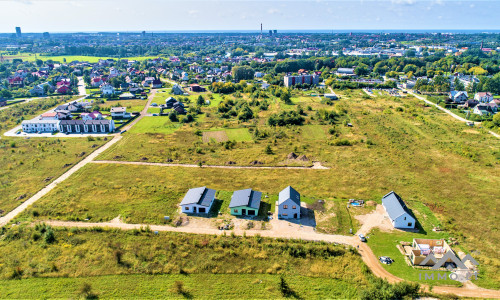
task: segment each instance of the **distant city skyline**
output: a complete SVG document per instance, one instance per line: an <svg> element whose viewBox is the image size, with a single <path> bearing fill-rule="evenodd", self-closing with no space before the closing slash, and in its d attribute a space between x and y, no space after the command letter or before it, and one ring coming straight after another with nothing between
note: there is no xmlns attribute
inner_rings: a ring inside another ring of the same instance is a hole
<svg viewBox="0 0 500 300"><path fill-rule="evenodd" d="M351 1L339 0L292 0L258 1L251 0L199 1L145 0L141 1L125 0L121 1L103 0L62 1L52 0L2 0L1 4L0 17L0 33L15 33L15 27L21 27L23 33L38 32L103 32L180 31L230 31L259 31L262 22L265 34L269 30L305 30L365 30L369 31L402 29L415 30L500 30L500 24L497 20L497 15L500 10L500 1L418 0L355 0Z"/></svg>

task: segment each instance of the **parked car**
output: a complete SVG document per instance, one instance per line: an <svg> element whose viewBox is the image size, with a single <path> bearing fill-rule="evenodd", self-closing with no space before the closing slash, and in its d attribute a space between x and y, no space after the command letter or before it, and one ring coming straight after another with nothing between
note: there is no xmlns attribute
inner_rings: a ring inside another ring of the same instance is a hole
<svg viewBox="0 0 500 300"><path fill-rule="evenodd" d="M153 103L152 102L151 106L155 107L159 105L157 103Z"/></svg>
<svg viewBox="0 0 500 300"><path fill-rule="evenodd" d="M366 242L367 241L364 235L363 234L359 234L359 238L361 242Z"/></svg>
<svg viewBox="0 0 500 300"><path fill-rule="evenodd" d="M389 257L385 256L381 256L383 257L379 257L379 259L381 263L389 265L393 263L395 261L393 260Z"/></svg>

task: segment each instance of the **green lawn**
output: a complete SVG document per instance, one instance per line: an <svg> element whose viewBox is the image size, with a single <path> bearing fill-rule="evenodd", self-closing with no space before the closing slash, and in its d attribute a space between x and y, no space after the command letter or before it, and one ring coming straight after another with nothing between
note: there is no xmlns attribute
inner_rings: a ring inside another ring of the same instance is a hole
<svg viewBox="0 0 500 300"><path fill-rule="evenodd" d="M229 139L229 140L238 142L247 141L251 141L252 139L252 137L247 128L238 128L236 129L226 129L225 131Z"/></svg>
<svg viewBox="0 0 500 300"><path fill-rule="evenodd" d="M149 107L147 111L148 114L160 114L161 112L161 108L159 107Z"/></svg>
<svg viewBox="0 0 500 300"><path fill-rule="evenodd" d="M156 133L169 134L173 133L181 127L181 125L177 123L172 123L167 116L157 116L153 117L146 117L140 120L128 133L138 133L142 134L147 133Z"/></svg>

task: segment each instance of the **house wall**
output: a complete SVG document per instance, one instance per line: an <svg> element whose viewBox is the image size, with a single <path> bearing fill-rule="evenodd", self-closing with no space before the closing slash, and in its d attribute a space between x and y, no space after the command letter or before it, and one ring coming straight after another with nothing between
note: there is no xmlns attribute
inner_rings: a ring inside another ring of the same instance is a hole
<svg viewBox="0 0 500 300"><path fill-rule="evenodd" d="M297 218L300 218L300 205L298 205L290 199L287 200L280 205L278 207L278 217L281 218L285 219L294 218L294 214L297 214ZM295 209L292 208L295 206Z"/></svg>
<svg viewBox="0 0 500 300"><path fill-rule="evenodd" d="M196 204L185 205L181 205L182 211L184 213L192 214L194 213L194 209L196 206L196 213L199 213L199 208L205 208L205 214L207 214L209 213L214 201L214 198L208 207L207 207ZM187 211L186 208L189 208Z"/></svg>
<svg viewBox="0 0 500 300"><path fill-rule="evenodd" d="M394 227L397 228L415 228L415 219L410 215L406 213L404 214L392 221ZM411 222L411 226L407 225Z"/></svg>
<svg viewBox="0 0 500 300"><path fill-rule="evenodd" d="M234 207L229 210L231 210L231 214L234 215L241 216L242 214L242 209L246 209L247 211L247 213L244 215L249 215L248 212L248 211L253 211L254 213L254 214L250 216L257 216L258 214L258 209L256 209L244 206L240 206L242 207Z"/></svg>

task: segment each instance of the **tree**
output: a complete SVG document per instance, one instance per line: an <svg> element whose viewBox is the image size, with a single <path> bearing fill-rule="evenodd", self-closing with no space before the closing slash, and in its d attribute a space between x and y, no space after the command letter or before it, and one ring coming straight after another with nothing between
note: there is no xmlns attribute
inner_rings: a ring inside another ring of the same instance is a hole
<svg viewBox="0 0 500 300"><path fill-rule="evenodd" d="M273 151L270 145L267 145L265 149L265 154L272 155L273 153Z"/></svg>
<svg viewBox="0 0 500 300"><path fill-rule="evenodd" d="M370 71L367 65L363 63L361 63L354 69L354 73L359 76L361 76L366 75L370 73Z"/></svg>
<svg viewBox="0 0 500 300"><path fill-rule="evenodd" d="M253 118L253 113L248 104L245 104L240 110L240 111L238 115L238 119L242 121L246 121Z"/></svg>
<svg viewBox="0 0 500 300"><path fill-rule="evenodd" d="M232 68L232 74L234 79L238 82L242 80L250 80L254 78L255 71L250 67L248 66L236 66Z"/></svg>
<svg viewBox="0 0 500 300"><path fill-rule="evenodd" d="M198 99L197 97L197 101L196 104L200 106L205 104L205 100L202 95L199 95Z"/></svg>
<svg viewBox="0 0 500 300"><path fill-rule="evenodd" d="M178 120L178 115L176 111L174 110L172 110L169 114L168 116L171 122L177 122Z"/></svg>
<svg viewBox="0 0 500 300"><path fill-rule="evenodd" d="M496 113L493 117L493 119L492 120L495 125L495 126L500 127L500 113Z"/></svg>
<svg viewBox="0 0 500 300"><path fill-rule="evenodd" d="M288 105L292 105L294 103L291 100L291 95L288 89L284 89L281 93L280 98L284 103Z"/></svg>

